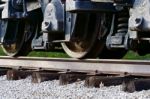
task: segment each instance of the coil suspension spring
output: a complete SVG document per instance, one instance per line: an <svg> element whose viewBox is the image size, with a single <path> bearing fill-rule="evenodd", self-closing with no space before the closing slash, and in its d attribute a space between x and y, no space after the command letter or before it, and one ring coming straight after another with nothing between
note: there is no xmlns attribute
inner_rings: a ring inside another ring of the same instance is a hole
<svg viewBox="0 0 150 99"><path fill-rule="evenodd" d="M124 10L121 12L119 12L115 14L114 18L112 23L113 23L111 28L111 32L110 33L107 37L106 45L108 49L117 48L125 48L127 44L127 39L128 41L127 36L129 35L125 35L128 33L128 23L129 15L128 10Z"/></svg>
<svg viewBox="0 0 150 99"><path fill-rule="evenodd" d="M121 13L118 13L117 16L117 24L116 28L117 32L116 30L117 34L119 33L120 35L120 33L122 34L126 34L128 31L128 22L129 14L125 12Z"/></svg>

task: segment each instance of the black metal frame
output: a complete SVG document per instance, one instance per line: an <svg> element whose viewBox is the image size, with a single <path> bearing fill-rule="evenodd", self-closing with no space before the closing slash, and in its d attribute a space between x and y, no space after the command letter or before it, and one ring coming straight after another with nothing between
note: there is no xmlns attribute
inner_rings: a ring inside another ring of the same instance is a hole
<svg viewBox="0 0 150 99"><path fill-rule="evenodd" d="M81 12L79 11L84 12L82 11L86 12L84 11L93 12L97 12L101 11L108 12L115 12L116 10L116 9L113 2L93 2L89 0L75 0L77 1L73 0L67 0L66 3L66 11L73 12Z"/></svg>

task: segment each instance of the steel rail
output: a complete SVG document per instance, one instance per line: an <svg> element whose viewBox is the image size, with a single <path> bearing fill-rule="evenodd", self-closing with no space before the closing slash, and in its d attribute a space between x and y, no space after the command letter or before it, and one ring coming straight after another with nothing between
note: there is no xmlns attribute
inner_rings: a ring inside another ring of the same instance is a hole
<svg viewBox="0 0 150 99"><path fill-rule="evenodd" d="M150 76L150 61L148 60L111 60L90 59L83 60L63 58L64 59L58 58L45 58L27 57L18 57L14 58L8 57L0 57L0 67L7 68L19 68L19 67L27 69L30 68L35 69L39 68L45 70L55 70L62 71L60 70L66 71L70 70L71 71L90 72L94 72L96 71L102 73L113 73L117 74L121 73L126 74L135 75Z"/></svg>

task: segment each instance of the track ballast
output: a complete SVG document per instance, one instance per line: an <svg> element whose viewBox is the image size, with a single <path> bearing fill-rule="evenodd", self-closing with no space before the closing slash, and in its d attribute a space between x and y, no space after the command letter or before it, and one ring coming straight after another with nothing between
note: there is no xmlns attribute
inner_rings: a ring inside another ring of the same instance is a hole
<svg viewBox="0 0 150 99"><path fill-rule="evenodd" d="M59 79L59 83L60 85L64 85L76 82L83 80L85 80L85 86L90 87L100 87L101 82L102 83L106 86L118 85L122 84L123 86L123 90L129 92L140 91L144 89L146 90L150 89L150 78L149 80L150 74L150 61L146 60L111 60L91 59L87 59L83 60L63 58L47 58L41 57L43 58L31 57L18 57L14 58L10 57L0 57L0 75L7 75L7 79L10 80L14 80L23 79L27 77L28 76L32 75L32 82L35 83L39 83L45 81L57 79Z"/></svg>

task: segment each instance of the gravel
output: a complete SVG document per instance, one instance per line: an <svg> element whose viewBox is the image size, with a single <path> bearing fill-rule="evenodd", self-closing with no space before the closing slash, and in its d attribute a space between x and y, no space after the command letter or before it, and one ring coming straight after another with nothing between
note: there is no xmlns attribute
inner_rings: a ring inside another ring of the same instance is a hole
<svg viewBox="0 0 150 99"><path fill-rule="evenodd" d="M121 86L115 86L107 87L101 86L101 88L88 88L84 87L84 81L78 82L75 83L62 86L59 85L59 81L57 80L50 81L46 81L42 83L37 84L31 83L31 77L28 77L25 79L14 81L10 81L6 80L6 76L1 76L0 79L0 99L150 99L150 90L131 93L128 93L121 91Z"/></svg>

